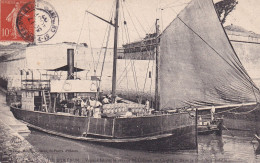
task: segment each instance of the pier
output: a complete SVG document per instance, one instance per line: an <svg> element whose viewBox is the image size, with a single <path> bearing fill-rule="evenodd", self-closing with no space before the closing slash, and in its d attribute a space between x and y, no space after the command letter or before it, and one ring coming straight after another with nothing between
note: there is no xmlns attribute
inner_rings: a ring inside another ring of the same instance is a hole
<svg viewBox="0 0 260 163"><path fill-rule="evenodd" d="M0 162L2 163L15 162L51 162L36 150L23 136L25 136L30 133L30 131L27 126L23 123L14 118L12 112L11 114L10 108L6 105L5 98L5 90L1 89L0 92Z"/></svg>

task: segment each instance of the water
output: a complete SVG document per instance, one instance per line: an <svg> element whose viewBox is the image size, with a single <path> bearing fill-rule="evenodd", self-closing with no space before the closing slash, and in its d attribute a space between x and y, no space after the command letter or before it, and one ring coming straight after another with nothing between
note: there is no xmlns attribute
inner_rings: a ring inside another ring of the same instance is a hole
<svg viewBox="0 0 260 163"><path fill-rule="evenodd" d="M198 136L198 154L196 150L172 152L151 152L143 151L125 150L113 148L72 140L51 135L36 131L32 131L31 134L26 137L26 139L51 161L56 162L150 162L213 162L260 162L260 156L257 149L258 145L257 141L251 142L252 137L246 137L244 133L235 134L241 136L231 136L229 132L225 131L223 136L221 137L213 135L203 136Z"/></svg>

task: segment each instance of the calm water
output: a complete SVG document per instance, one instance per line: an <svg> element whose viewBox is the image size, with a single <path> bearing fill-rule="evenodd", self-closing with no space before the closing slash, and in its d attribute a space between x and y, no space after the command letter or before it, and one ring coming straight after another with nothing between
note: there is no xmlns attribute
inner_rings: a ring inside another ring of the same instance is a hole
<svg viewBox="0 0 260 163"><path fill-rule="evenodd" d="M56 162L150 162L213 162L260 162L260 156L257 149L259 143L256 141L251 142L252 137L242 136L246 133L231 133L237 135L241 135L236 137L231 136L230 132L225 131L223 136L221 137L213 135L205 136L199 136L198 139L199 146L198 147L198 154L196 150L187 151L171 152L166 153L141 151L125 150L111 148L99 145L90 144L85 142L75 141L63 138L50 135L40 132L36 131L32 131L32 133L25 138L34 146L51 161Z"/></svg>

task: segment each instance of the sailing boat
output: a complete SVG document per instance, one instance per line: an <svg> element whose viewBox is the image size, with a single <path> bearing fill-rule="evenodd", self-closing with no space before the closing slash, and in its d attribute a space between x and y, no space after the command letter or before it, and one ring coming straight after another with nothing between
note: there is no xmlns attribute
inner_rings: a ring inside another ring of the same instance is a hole
<svg viewBox="0 0 260 163"><path fill-rule="evenodd" d="M259 100L259 90L244 68L232 46L218 17L212 1L210 0L195 1L190 2L187 6L177 17L164 31L160 36L160 84L167 86L160 89L160 94L164 97L160 101L160 105L168 107L162 107L166 109L177 108L188 108L193 107L199 109L199 114L206 117L211 114L209 112L213 106L216 110L216 114L220 117L224 116L224 122L227 128L231 129L259 131L259 127L257 124L259 121L260 109L258 104ZM131 52L130 47L135 44L127 44L125 50L126 53ZM146 94L150 90L145 90Z"/></svg>
<svg viewBox="0 0 260 163"><path fill-rule="evenodd" d="M250 79L234 52L220 23L211 0L192 0L182 12L177 17L160 35L160 43L157 36L156 74L155 93L155 105L156 113L126 117L117 116L98 118L72 115L67 113L58 113L57 109L62 106L56 104L61 95L64 94L67 98L67 105L66 109L73 110L73 97L76 95L95 95L99 92L98 85L95 85L96 81L78 80L73 80L72 75L75 69L73 60L74 56L74 49L68 49L68 67L67 65L68 76L67 80L53 80L45 81L30 79L23 80L21 107L11 106L11 110L16 118L21 120L28 124L29 127L52 134L78 140L98 143L120 148L127 148L153 150L186 149L194 149L196 146L196 119L193 114L196 107L206 105L222 105L230 102L249 101L254 101L255 97L259 99L259 91ZM116 7L115 24L111 24L115 27L115 33L112 96L114 101L116 93L116 74L118 13L119 1L117 0ZM116 105L110 104L108 105L117 107L108 107L113 113L135 107L135 110L142 110L142 106L138 105L122 100L123 102ZM78 85L85 86L78 89ZM251 93L252 89L256 93Z"/></svg>

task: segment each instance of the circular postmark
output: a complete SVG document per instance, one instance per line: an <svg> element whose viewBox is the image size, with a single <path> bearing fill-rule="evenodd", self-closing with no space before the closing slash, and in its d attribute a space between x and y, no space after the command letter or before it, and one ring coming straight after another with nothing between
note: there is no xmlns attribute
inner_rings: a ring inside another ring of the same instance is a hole
<svg viewBox="0 0 260 163"><path fill-rule="evenodd" d="M32 2L28 2L20 9L17 15L16 24L17 30L19 34L25 41L30 42L34 42L34 16L35 4Z"/></svg>
<svg viewBox="0 0 260 163"><path fill-rule="evenodd" d="M36 3L36 7L35 16L36 22L35 26L36 38L35 38L37 42L43 42L47 41L53 37L56 33L58 29L59 23L59 18L57 13L53 7L53 6L48 3L48 2L43 1L39 1Z"/></svg>
<svg viewBox="0 0 260 163"><path fill-rule="evenodd" d="M26 4L22 7L18 13L17 18L16 25L17 23L17 29L22 38L26 41L31 42L37 42L39 43L47 41L53 37L56 33L58 29L59 22L59 18L57 13L53 7L53 6L48 3L49 2L41 1L41 0L36 2L36 5L34 2L30 2Z"/></svg>

